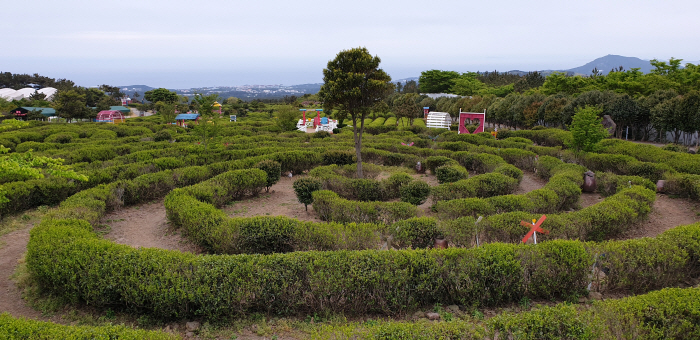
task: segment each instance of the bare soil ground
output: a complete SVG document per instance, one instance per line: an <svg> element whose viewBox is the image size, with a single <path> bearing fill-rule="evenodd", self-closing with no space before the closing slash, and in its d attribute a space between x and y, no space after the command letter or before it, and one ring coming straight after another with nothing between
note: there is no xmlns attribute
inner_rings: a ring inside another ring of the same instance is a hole
<svg viewBox="0 0 700 340"><path fill-rule="evenodd" d="M305 221L321 222L317 215L310 205L308 211L305 210L304 204L299 203L293 189L293 181L305 175L300 175L292 178L282 177L279 182L272 186L268 192L263 192L256 197L233 203L222 210L232 217L274 216L285 216Z"/></svg>
<svg viewBox="0 0 700 340"><path fill-rule="evenodd" d="M152 202L112 212L105 216L101 221L101 225L110 227L103 227L104 237L117 243L131 246L137 248L141 247L146 248L159 248L194 253L201 253L200 249L190 243L181 235L179 230L171 227L167 219L163 201L162 200Z"/></svg>
<svg viewBox="0 0 700 340"><path fill-rule="evenodd" d="M525 194L535 190L540 189L546 185L547 181L540 178L535 174L531 172L523 171L523 177L519 186L513 194Z"/></svg>
<svg viewBox="0 0 700 340"><path fill-rule="evenodd" d="M687 199L675 198L671 198L664 194L657 194L652 210L646 219L637 223L633 229L620 237L620 239L630 239L646 237L654 237L664 232L677 226L695 223L700 221L700 204Z"/></svg>
<svg viewBox="0 0 700 340"><path fill-rule="evenodd" d="M0 241L2 245L0 248L0 313L7 312L16 317L25 317L44 321L48 320L38 311L31 308L22 298L21 290L17 286L11 278L17 266L24 255L29 239L29 232L33 225L29 224L22 229L14 231L0 237Z"/></svg>

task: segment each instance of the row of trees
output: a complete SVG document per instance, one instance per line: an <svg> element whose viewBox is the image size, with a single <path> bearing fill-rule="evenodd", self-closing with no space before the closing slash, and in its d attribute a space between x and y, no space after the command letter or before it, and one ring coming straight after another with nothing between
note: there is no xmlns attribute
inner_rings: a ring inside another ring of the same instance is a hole
<svg viewBox="0 0 700 340"><path fill-rule="evenodd" d="M504 97L512 93L527 93L538 92L548 96L561 93L575 95L596 90L601 91L611 91L622 94L626 94L634 98L651 95L660 90L673 90L680 94L684 94L700 90L700 66L688 63L681 67L682 59L671 58L669 62L655 60L649 61L654 68L646 75L638 69L625 70L621 67L611 70L607 75L603 75L595 68L589 76L574 75L560 72L555 72L545 77L537 72L531 72L522 76L517 74L493 72L477 73L472 72L460 73L453 71L431 70L422 72L419 80L421 93L448 93L466 96L481 95L479 96L494 95L500 97Z"/></svg>

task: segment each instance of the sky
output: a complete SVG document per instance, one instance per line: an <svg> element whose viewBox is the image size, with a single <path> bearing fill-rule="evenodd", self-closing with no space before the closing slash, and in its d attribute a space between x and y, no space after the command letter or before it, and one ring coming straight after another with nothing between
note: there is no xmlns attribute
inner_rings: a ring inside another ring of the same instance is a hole
<svg viewBox="0 0 700 340"><path fill-rule="evenodd" d="M31 1L7 1L3 4L4 20L0 21L0 72L26 73L73 80L80 86L111 85L148 85L153 87L182 88L255 84L289 84L322 83L322 69L342 50L362 46L382 59L380 66L395 79L419 76L421 71L436 69L460 72L559 69L574 68L608 54L664 60L674 57L689 61L700 60L700 24L697 20L700 0L649 1L645 0L568 0L413 1L356 0L339 2L326 0L268 1L208 1L154 1L35 0Z"/></svg>

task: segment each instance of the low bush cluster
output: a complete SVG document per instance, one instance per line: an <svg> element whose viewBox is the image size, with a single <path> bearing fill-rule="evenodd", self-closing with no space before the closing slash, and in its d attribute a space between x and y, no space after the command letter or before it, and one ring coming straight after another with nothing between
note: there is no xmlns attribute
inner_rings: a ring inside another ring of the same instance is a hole
<svg viewBox="0 0 700 340"><path fill-rule="evenodd" d="M417 213L416 207L412 204L404 202L379 202L375 201L367 202L352 201L341 198L336 193L326 190L312 192L313 200L313 207L321 220L342 223L379 223L390 224L399 220L415 217Z"/></svg>
<svg viewBox="0 0 700 340"><path fill-rule="evenodd" d="M496 242L519 243L528 230L520 225L520 221L530 221L541 216L541 212L536 214L528 211L532 206L532 197L510 195L481 200L477 199L466 199L438 203L440 217L464 216L451 220L444 220L441 224L441 229L445 237L455 245L467 247L474 245L477 236L484 242ZM640 186L633 186L630 188L624 187L616 194L599 203L574 212L562 214L548 214L541 227L549 231L548 235L538 236L538 240L565 239L575 239L591 241L601 241L620 235L649 213L655 199L655 192ZM488 216L476 226L475 216ZM545 206L547 198L541 198ZM516 207L512 211L510 205Z"/></svg>
<svg viewBox="0 0 700 340"><path fill-rule="evenodd" d="M382 168L373 164L363 163L363 171L367 178L359 179L349 177L355 175L356 164L352 164L344 166L333 165L317 167L309 172L310 176L321 181L323 189L333 191L341 197L349 200L368 201L385 201L398 198L402 187L412 182L413 178L409 175L403 172L392 173L388 178L381 180L372 179L382 171Z"/></svg>
<svg viewBox="0 0 700 340"><path fill-rule="evenodd" d="M462 180L456 182L443 184L432 188L431 195L431 199L434 204L440 201L472 197L482 198L508 194L513 192L517 187L519 183L517 179L498 173L486 173L488 174L477 175L468 179Z"/></svg>
<svg viewBox="0 0 700 340"><path fill-rule="evenodd" d="M133 329L123 326L70 326L22 318L14 318L8 313L2 313L0 316L0 339L70 339L77 340L108 339L117 339L132 340L150 339L154 340L163 339L177 339L180 337L160 331L152 331Z"/></svg>

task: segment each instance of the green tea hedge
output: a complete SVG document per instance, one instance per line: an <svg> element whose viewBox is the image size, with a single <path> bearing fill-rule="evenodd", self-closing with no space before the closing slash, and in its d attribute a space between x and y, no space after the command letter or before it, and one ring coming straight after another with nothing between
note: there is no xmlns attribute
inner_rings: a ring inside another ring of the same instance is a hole
<svg viewBox="0 0 700 340"><path fill-rule="evenodd" d="M158 331L151 331L132 329L125 326L69 326L21 318L15 318L6 313L0 314L0 339L73 339L77 340L112 339L136 340L147 339L179 339L179 336Z"/></svg>

